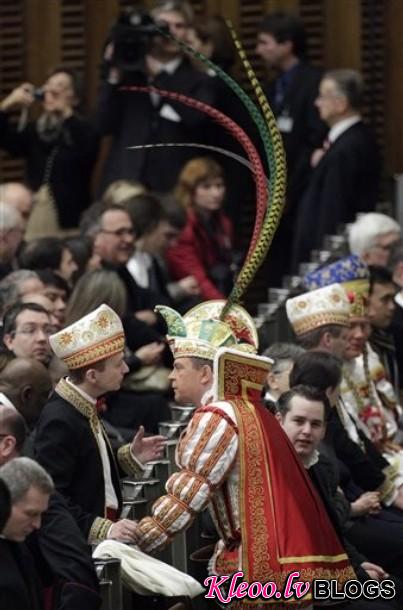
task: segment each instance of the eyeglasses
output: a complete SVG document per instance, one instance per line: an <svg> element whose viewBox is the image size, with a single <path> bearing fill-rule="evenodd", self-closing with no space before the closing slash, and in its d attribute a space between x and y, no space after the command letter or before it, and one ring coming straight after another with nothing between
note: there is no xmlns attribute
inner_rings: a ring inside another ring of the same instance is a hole
<svg viewBox="0 0 403 610"><path fill-rule="evenodd" d="M113 231L102 229L101 230L102 233L113 235L120 238L126 236L134 236L134 229L132 228L122 228L117 230Z"/></svg>
<svg viewBox="0 0 403 610"><path fill-rule="evenodd" d="M31 326L27 326L20 329L16 330L11 334L15 335L22 335L33 336L39 333L43 333L48 337L56 332L56 328L52 325L42 326L44 327L38 326L33 325Z"/></svg>

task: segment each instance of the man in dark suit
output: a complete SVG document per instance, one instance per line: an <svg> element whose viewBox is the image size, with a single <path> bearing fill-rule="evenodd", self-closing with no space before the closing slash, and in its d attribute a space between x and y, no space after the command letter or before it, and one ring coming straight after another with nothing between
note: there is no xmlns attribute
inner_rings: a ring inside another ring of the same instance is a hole
<svg viewBox="0 0 403 610"><path fill-rule="evenodd" d="M333 476L331 463L318 452L319 445L324 436L326 428L326 417L331 408L326 395L317 389L309 386L298 385L282 395L278 402L278 419L309 475L326 508L327 513L344 544L358 578L362 583L369 580L382 581L390 577L380 565L371 562L354 546L350 542L346 536L346 522L349 516L348 508L343 507L342 498L337 498L340 493L337 489L337 475ZM341 609L357 608L357 610L369 607L379 610L389 608L400 607L398 600L383 600L370 602L362 596L362 601L358 601L351 604L342 604ZM390 524L397 536L402 529L402 523ZM379 545L379 536L375 538L377 543L378 557L382 556L382 550ZM399 590L400 584L397 580L397 598L401 595ZM366 530L368 536L372 535L370 526ZM399 568L399 561L397 557L396 567Z"/></svg>
<svg viewBox="0 0 403 610"><path fill-rule="evenodd" d="M27 537L23 555L19 553L20 561L31 563L30 553L33 556L42 587L52 588L54 607L66 610L74 610L79 607L84 607L88 610L98 610L101 604L98 588L98 581L92 561L90 549L62 497L57 491L50 495L48 507L41 515L41 527ZM41 409L46 401L51 385L49 374L44 366L32 359L16 358L9 363L1 373L0 388L6 393L0 393L0 464L4 464L23 453L26 457L30 457L32 440L35 435L35 428ZM31 432L30 437L25 439L27 430Z"/></svg>
<svg viewBox="0 0 403 610"><path fill-rule="evenodd" d="M122 70L120 62L116 60L114 42L109 43L106 48L106 57L111 64L106 81L102 83L97 110L97 122L102 133L112 135L113 139L109 156L106 163L102 183L104 188L113 181L119 179L138 180L153 190L167 192L173 187L180 169L192 155L192 150L187 148L164 150L158 149L126 150L130 146L164 142L204 142L204 125L209 122L205 115L180 103L159 95L120 90L120 85L151 85L161 89L184 94L214 106L215 100L214 87L211 77L193 67L175 42L163 36L155 36L147 53ZM181 41L185 40L192 17L192 8L185 2L166 2L159 2L152 12L153 18L167 25L171 34Z"/></svg>
<svg viewBox="0 0 403 610"><path fill-rule="evenodd" d="M296 220L297 232L293 255L294 267L300 262L309 260L311 250L321 247L324 235L335 233L339 224L353 221L358 212L368 212L374 209L377 201L380 171L380 160L378 148L373 135L367 126L362 122L360 111L363 95L363 82L360 74L352 70L336 70L326 73L321 81L319 95L316 102L321 117L330 127L327 139L322 148L315 150L311 158L311 163L313 168L309 183L300 203Z"/></svg>
<svg viewBox="0 0 403 610"><path fill-rule="evenodd" d="M10 492L12 506L11 513L3 529L0 544L0 607L16 610L42 610L42 593L39 579L36 572L32 557L24 544L25 538L40 527L42 513L47 509L49 498L54 489L52 480L43 468L28 458L16 458L3 465L0 469L0 477L7 486Z"/></svg>
<svg viewBox="0 0 403 610"><path fill-rule="evenodd" d="M299 17L281 12L276 12L265 17L259 27L256 51L268 69L273 70L276 76L264 89L277 120L277 124L282 136L286 154L288 175L287 204L274 244L276 255L272 254L276 261L275 269L269 269L270 284L279 285L282 274L288 270L289 249L288 244L293 241L295 223L296 207L300 200L301 193L307 185L310 171L310 158L314 149L320 145L327 133L327 126L321 121L314 101L318 94L321 71L306 61L306 44L304 27Z"/></svg>

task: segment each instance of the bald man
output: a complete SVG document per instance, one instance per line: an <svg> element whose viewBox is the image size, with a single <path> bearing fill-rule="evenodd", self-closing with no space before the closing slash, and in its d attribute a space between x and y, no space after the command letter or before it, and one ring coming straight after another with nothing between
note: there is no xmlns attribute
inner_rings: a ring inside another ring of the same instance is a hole
<svg viewBox="0 0 403 610"><path fill-rule="evenodd" d="M43 364L38 361L27 358L15 358L7 364L0 374L0 390L11 402L24 418L29 429L31 430L35 427L41 411L47 400L52 387L50 376L48 371Z"/></svg>
<svg viewBox="0 0 403 610"><path fill-rule="evenodd" d="M12 459L19 456L25 441L26 435L26 428L24 419L8 399L4 395L0 394L0 466Z"/></svg>
<svg viewBox="0 0 403 610"><path fill-rule="evenodd" d="M16 182L7 182L0 185L0 201L3 201L18 210L22 218L24 231L25 231L33 206L33 192L22 183Z"/></svg>

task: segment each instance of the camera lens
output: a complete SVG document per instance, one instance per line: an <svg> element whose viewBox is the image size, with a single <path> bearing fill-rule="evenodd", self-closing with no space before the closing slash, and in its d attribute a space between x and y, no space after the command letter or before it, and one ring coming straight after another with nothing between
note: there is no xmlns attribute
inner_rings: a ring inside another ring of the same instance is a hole
<svg viewBox="0 0 403 610"><path fill-rule="evenodd" d="M36 89L35 89L33 94L35 99L39 101L43 100L44 98L44 92L42 88L38 88Z"/></svg>

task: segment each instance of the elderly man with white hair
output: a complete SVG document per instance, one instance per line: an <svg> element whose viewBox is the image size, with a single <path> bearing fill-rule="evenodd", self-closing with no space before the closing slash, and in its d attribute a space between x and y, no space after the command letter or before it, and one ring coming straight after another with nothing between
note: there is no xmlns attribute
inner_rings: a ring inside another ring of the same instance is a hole
<svg viewBox="0 0 403 610"><path fill-rule="evenodd" d="M401 228L398 222L392 218L384 214L373 212L361 215L351 226L349 232L349 245L351 253L357 255L368 265L373 265L385 267L387 266L391 248L394 243L399 240L401 233Z"/></svg>

